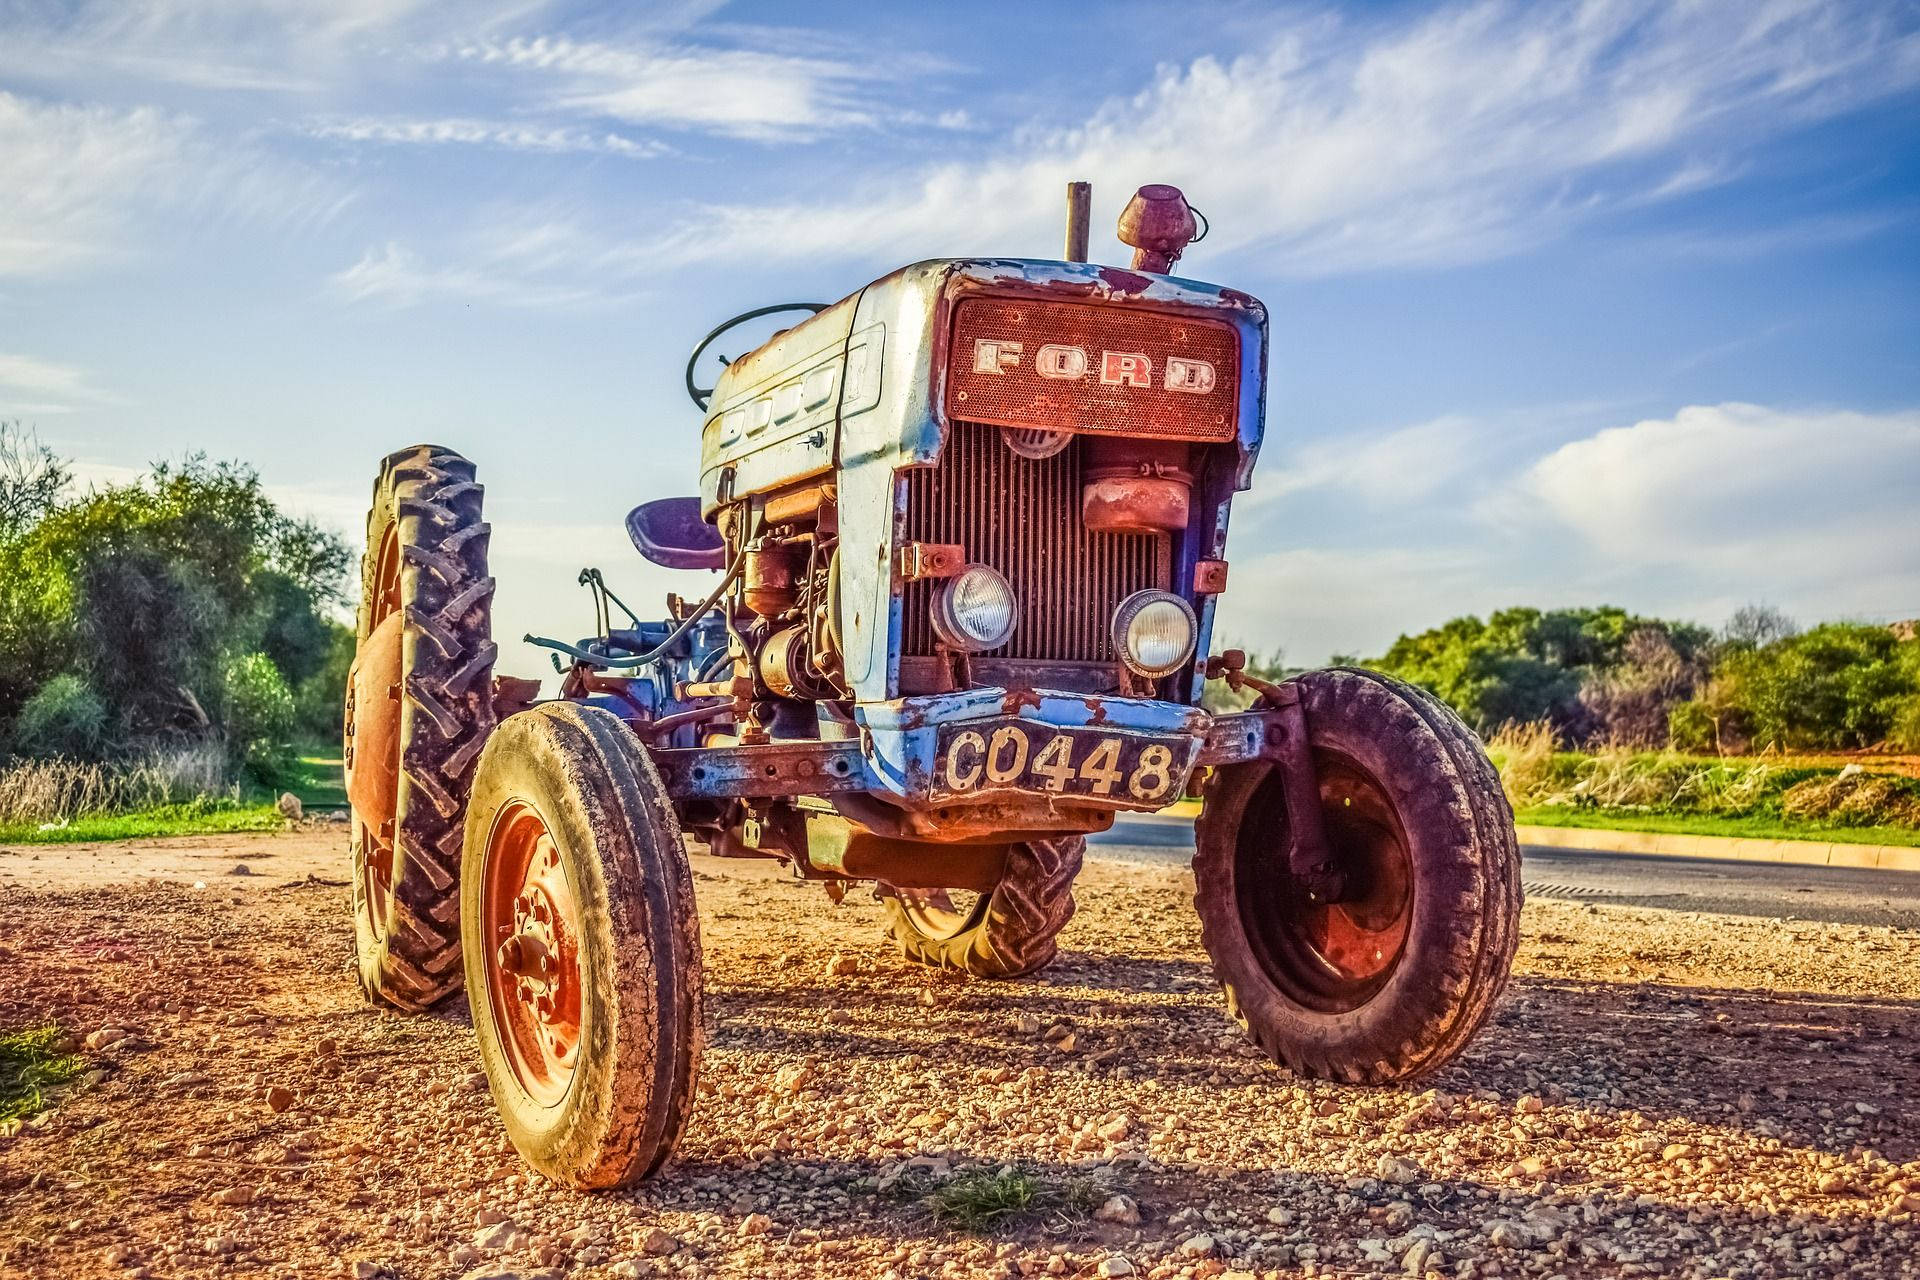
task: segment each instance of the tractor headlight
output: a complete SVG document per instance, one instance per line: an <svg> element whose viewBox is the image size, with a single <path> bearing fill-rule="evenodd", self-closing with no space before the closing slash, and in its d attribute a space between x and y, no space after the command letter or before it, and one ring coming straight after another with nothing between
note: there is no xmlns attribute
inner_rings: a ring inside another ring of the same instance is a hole
<svg viewBox="0 0 1920 1280"><path fill-rule="evenodd" d="M1138 675L1156 678L1172 673L1189 660L1195 648L1197 621L1194 611L1184 599L1168 592L1148 589L1137 592L1122 601L1113 617L1112 636L1114 647L1127 666Z"/></svg>
<svg viewBox="0 0 1920 1280"><path fill-rule="evenodd" d="M1016 600L1011 585L1003 575L985 564L972 564L943 583L932 601L932 624L941 641L952 648L970 652L984 652L1003 646L1013 633L1017 620Z"/></svg>

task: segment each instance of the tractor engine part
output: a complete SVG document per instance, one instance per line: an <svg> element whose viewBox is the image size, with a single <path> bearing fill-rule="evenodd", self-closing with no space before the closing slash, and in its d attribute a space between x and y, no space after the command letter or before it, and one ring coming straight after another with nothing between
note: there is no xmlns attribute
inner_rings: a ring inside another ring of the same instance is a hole
<svg viewBox="0 0 1920 1280"><path fill-rule="evenodd" d="M1090 531L1133 533L1175 532L1188 528L1193 477L1190 471L1190 446L1180 441L1097 439L1087 441L1081 516Z"/></svg>
<svg viewBox="0 0 1920 1280"><path fill-rule="evenodd" d="M815 668L811 638L807 626L794 625L775 632L758 651L757 660L761 682L778 697L811 702L833 699L841 695Z"/></svg>
<svg viewBox="0 0 1920 1280"><path fill-rule="evenodd" d="M1139 188L1120 215L1117 230L1118 239L1136 249L1132 263L1134 270L1161 273L1169 272L1189 244L1204 236L1196 219L1196 214L1178 187L1161 184L1149 184Z"/></svg>
<svg viewBox="0 0 1920 1280"><path fill-rule="evenodd" d="M806 549L804 545L787 541L777 541L763 537L750 544L742 554L742 602L749 610L763 617L780 617L792 608L798 599L798 581L806 566Z"/></svg>

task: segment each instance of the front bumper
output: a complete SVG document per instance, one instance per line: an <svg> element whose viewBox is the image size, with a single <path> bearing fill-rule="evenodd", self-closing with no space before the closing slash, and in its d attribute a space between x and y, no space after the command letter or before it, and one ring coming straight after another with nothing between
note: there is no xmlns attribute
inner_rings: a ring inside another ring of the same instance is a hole
<svg viewBox="0 0 1920 1280"><path fill-rule="evenodd" d="M942 726L1016 719L1037 725L1191 741L1194 745L1168 792L1172 798L1183 792L1192 769L1261 757L1280 733L1273 712L1247 712L1218 716L1185 704L1044 690L983 688L861 705L856 710L859 738L836 741L785 741L753 746L661 750L652 753L670 793L677 799L825 795L862 792L912 810L964 802L936 794L937 743ZM1106 798L1072 797L1072 804L1114 809L1158 808L1166 798L1147 805L1117 794ZM980 800L1005 798L1002 791L979 796Z"/></svg>

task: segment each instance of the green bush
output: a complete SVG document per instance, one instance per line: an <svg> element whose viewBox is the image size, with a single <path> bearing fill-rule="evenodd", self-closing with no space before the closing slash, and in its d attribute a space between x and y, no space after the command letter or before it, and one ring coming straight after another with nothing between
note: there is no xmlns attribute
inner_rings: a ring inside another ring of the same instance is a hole
<svg viewBox="0 0 1920 1280"><path fill-rule="evenodd" d="M48 680L22 707L12 732L12 747L17 754L39 758L64 757L85 761L97 759L108 742L108 709L103 699L83 679L67 673Z"/></svg>
<svg viewBox="0 0 1920 1280"><path fill-rule="evenodd" d="M1677 751L1692 753L1708 753L1718 750L1717 727L1713 713L1707 705L1697 699L1675 705L1668 711L1668 729L1670 744Z"/></svg>
<svg viewBox="0 0 1920 1280"><path fill-rule="evenodd" d="M261 652L238 656L227 663L223 675L221 712L231 758L258 781L273 786L282 780L296 759L292 744L296 720L295 702L291 691L273 660Z"/></svg>

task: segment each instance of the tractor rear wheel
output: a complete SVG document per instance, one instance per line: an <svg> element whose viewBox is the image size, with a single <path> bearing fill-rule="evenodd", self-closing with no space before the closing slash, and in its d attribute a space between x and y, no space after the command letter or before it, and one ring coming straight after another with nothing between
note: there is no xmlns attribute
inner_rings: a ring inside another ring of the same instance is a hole
<svg viewBox="0 0 1920 1280"><path fill-rule="evenodd" d="M476 760L494 724L490 677L496 649L489 635L493 583L487 564L489 526L481 517L482 490L470 461L442 447L421 445L392 454L383 463L369 512L355 663L347 685L343 756L352 818L353 900L359 980L365 994L408 1010L424 1010L460 987L458 898L465 805Z"/></svg>
<svg viewBox="0 0 1920 1280"><path fill-rule="evenodd" d="M629 728L605 710L561 702L540 705L504 720L481 756L467 817L460 909L468 993L482 1063L510 1140L528 1164L556 1182L583 1189L627 1187L666 1162L683 1132L691 1109L702 1037L702 960L691 873L676 815L654 765Z"/></svg>
<svg viewBox="0 0 1920 1280"><path fill-rule="evenodd" d="M1326 837L1341 884L1331 901L1316 899L1288 868L1288 817L1281 777L1272 765L1253 763L1222 768L1209 788L1197 827L1193 867L1204 942L1235 1018L1274 1060L1305 1076L1375 1084L1432 1072L1463 1050L1487 1019L1512 967L1521 906L1520 869L1512 813L1484 747L1449 708L1417 688L1372 672L1330 668L1298 677Z"/></svg>
<svg viewBox="0 0 1920 1280"><path fill-rule="evenodd" d="M954 896L965 891L903 889L887 885L879 886L890 935L907 959L934 967L960 969L974 976L1003 979L1020 977L1042 970L1057 955L1057 937L1076 911L1071 886L1081 867L1085 846L1084 836L1018 842L1009 848L1004 874L990 893Z"/></svg>

